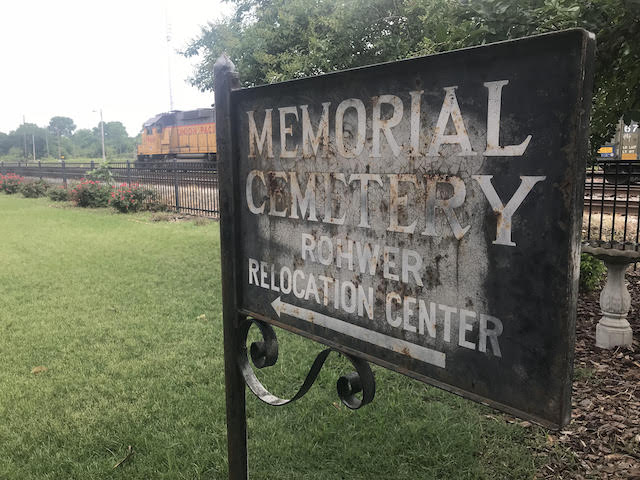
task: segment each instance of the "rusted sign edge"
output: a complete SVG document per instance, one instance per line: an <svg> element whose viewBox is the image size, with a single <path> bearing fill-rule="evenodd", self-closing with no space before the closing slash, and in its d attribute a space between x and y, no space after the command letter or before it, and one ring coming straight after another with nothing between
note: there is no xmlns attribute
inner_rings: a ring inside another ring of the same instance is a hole
<svg viewBox="0 0 640 480"><path fill-rule="evenodd" d="M571 422L571 403L574 369L577 305L580 264L584 190L586 171L586 162L581 162L581 159L586 159L589 151L589 128L592 99L595 62L596 36L592 33L581 29L583 33L583 40L580 64L583 69L575 87L578 92L578 108L576 117L573 121L575 128L570 130L575 134L571 143L577 148L572 152L568 152L567 157L579 165L583 164L585 168L576 168L579 176L573 185L572 203L581 207L571 209L570 225L572 225L574 236L569 252L574 254L568 260L569 267L573 269L574 282L566 293L570 309L567 313L566 330L565 334L568 344L566 359L567 369L564 383L565 389L562 395L564 401L561 407L561 415L559 428Z"/></svg>

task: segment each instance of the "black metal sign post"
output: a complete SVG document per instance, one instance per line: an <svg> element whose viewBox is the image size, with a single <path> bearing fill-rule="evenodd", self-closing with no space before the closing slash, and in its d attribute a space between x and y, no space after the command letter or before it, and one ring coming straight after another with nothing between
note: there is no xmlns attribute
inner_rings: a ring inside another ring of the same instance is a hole
<svg viewBox="0 0 640 480"><path fill-rule="evenodd" d="M310 388L332 349L346 355L356 370L338 380L338 392L345 405L355 409L372 401L376 389L368 361L556 429L569 422L583 192L595 38L590 33L577 29L254 88L239 89L231 63L223 57L215 65L224 311L225 357L230 479L247 479L245 385L265 403L282 406L303 396ZM317 356L298 393L291 399L278 398L259 382L252 369L274 365L278 352L274 325L329 346ZM257 325L263 340L246 347L249 326Z"/></svg>
<svg viewBox="0 0 640 480"><path fill-rule="evenodd" d="M233 160L234 156L230 115L230 94L232 89L238 88L239 84L231 63L225 57L216 62L215 71L217 149L219 161L219 192L220 218L222 287L223 301L224 345L226 407L228 450L229 479L247 479L247 441L244 381L237 360L241 345L239 325L243 319L238 310L238 281L235 260L237 256L236 248L239 233L233 220L236 216L237 202L237 191L233 186L236 175L236 164Z"/></svg>

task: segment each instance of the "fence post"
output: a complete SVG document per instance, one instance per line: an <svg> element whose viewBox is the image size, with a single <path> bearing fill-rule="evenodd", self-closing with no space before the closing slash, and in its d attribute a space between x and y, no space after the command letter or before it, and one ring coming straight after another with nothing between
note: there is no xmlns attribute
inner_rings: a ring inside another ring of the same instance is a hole
<svg viewBox="0 0 640 480"><path fill-rule="evenodd" d="M174 179L174 186L175 198L176 212L179 212L180 208L179 195L178 174L177 169L177 159L175 158L173 159Z"/></svg>
<svg viewBox="0 0 640 480"><path fill-rule="evenodd" d="M61 160L62 169L63 183L66 189L67 185L67 179L66 172L65 161L63 160Z"/></svg>
<svg viewBox="0 0 640 480"><path fill-rule="evenodd" d="M41 161L38 161L39 177L40 180L42 180L42 170Z"/></svg>
<svg viewBox="0 0 640 480"><path fill-rule="evenodd" d="M94 170L95 166L94 168L94 160L91 160L90 164L91 168L91 170Z"/></svg>
<svg viewBox="0 0 640 480"><path fill-rule="evenodd" d="M129 188L131 185L131 175L130 162L128 159L126 163L127 173L127 181Z"/></svg>

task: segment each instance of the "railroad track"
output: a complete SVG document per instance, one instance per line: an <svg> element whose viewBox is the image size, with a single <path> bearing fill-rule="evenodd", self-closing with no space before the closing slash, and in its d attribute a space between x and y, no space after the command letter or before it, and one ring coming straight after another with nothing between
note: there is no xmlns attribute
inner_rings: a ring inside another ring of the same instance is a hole
<svg viewBox="0 0 640 480"><path fill-rule="evenodd" d="M597 182L588 180L585 184L584 197L584 209L587 213L590 207L592 213L599 213L602 211L608 214L612 214L615 207L615 213L624 215L627 211L630 215L638 216L640 212L640 185L635 185L621 184L617 185L601 181Z"/></svg>
<svg viewBox="0 0 640 480"><path fill-rule="evenodd" d="M626 213L632 216L639 216L640 210L640 201L636 199L629 199L631 200L621 199L605 198L604 200L600 198L595 198L592 200L588 197L584 197L584 211L587 212L591 211L591 213L596 214L602 212L608 214L613 214L615 207L615 213L624 215Z"/></svg>
<svg viewBox="0 0 640 480"><path fill-rule="evenodd" d="M611 196L615 195L619 196L623 195L626 196L627 194L631 197L640 197L640 185L625 185L621 184L617 185L613 184L598 182L591 184L590 180L585 183L585 196L588 196L592 190L594 195L598 195Z"/></svg>

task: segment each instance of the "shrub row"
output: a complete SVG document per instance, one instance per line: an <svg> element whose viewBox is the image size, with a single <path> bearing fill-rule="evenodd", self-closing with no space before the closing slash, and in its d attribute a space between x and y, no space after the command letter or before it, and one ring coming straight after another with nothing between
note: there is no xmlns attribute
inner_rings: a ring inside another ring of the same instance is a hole
<svg viewBox="0 0 640 480"><path fill-rule="evenodd" d="M152 189L144 188L137 184L128 185L125 182L117 187L112 187L111 197L109 200L109 205L124 213L139 211L145 206L145 202L152 202L156 200L156 193Z"/></svg>
<svg viewBox="0 0 640 480"><path fill-rule="evenodd" d="M24 183L24 177L22 177L12 173L5 175L0 175L0 190L8 194L13 194L19 191L20 185Z"/></svg>
<svg viewBox="0 0 640 480"><path fill-rule="evenodd" d="M153 203L157 198L155 191L136 184L128 185L124 183L118 186L111 186L102 182L83 178L69 189L64 186L54 186L42 180L28 182L22 177L11 173L6 175L0 175L0 191L9 194L21 193L28 198L35 198L47 196L54 201L73 201L76 206L94 208L110 206L123 213L140 211L145 208L159 210L158 206Z"/></svg>

